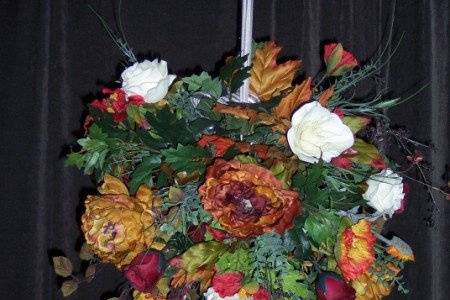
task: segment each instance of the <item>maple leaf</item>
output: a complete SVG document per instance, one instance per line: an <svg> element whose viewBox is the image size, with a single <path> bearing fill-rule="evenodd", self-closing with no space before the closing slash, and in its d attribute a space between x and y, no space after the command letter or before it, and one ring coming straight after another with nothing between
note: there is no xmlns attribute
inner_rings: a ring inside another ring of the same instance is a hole
<svg viewBox="0 0 450 300"><path fill-rule="evenodd" d="M277 57L281 49L272 41L266 43L263 47L256 50L251 71L250 84L250 89L263 101L268 101L273 97L279 95L281 91L291 86L291 83L296 72L301 66L301 60L291 60L281 64L277 64Z"/></svg>
<svg viewBox="0 0 450 300"><path fill-rule="evenodd" d="M320 104L324 107L326 107L327 106L329 101L333 95L334 91L334 85L329 88L325 90L319 95L319 99L318 99Z"/></svg>
<svg viewBox="0 0 450 300"><path fill-rule="evenodd" d="M257 111L252 109L248 107L240 106L234 106L226 105L219 103L218 103L214 106L213 110L219 113L230 114L238 118L247 119L251 119L256 117L257 113Z"/></svg>
<svg viewBox="0 0 450 300"><path fill-rule="evenodd" d="M278 106L274 108L273 112L276 117L282 119L289 119L294 111L302 104L308 101L311 97L312 92L311 91L311 78L304 81L299 85L298 85L286 96L282 99Z"/></svg>

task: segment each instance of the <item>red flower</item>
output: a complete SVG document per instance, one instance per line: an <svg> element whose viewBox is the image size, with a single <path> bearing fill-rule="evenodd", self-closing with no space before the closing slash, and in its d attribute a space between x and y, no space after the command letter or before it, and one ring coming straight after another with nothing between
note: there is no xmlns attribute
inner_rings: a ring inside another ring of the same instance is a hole
<svg viewBox="0 0 450 300"><path fill-rule="evenodd" d="M221 298L231 296L239 292L241 288L241 282L244 276L240 273L236 272L235 273L229 272L230 273L217 274L213 277L212 281L212 285L215 292L219 294Z"/></svg>
<svg viewBox="0 0 450 300"><path fill-rule="evenodd" d="M253 299L254 300L270 300L270 293L265 289L261 287L260 287L256 293L252 295Z"/></svg>
<svg viewBox="0 0 450 300"><path fill-rule="evenodd" d="M412 154L407 156L407 160L411 162L413 164L418 164L423 161L424 157L422 153L420 151L416 150L415 149L414 154Z"/></svg>
<svg viewBox="0 0 450 300"><path fill-rule="evenodd" d="M331 161L331 165L343 169L350 169L352 166L352 161L348 158L344 156L341 155L337 157L332 159Z"/></svg>
<svg viewBox="0 0 450 300"><path fill-rule="evenodd" d="M325 45L324 50L324 60L327 67L327 74L331 76L340 76L358 66L358 62L355 57L351 53L344 50L341 44L332 43Z"/></svg>
<svg viewBox="0 0 450 300"><path fill-rule="evenodd" d="M115 122L119 123L124 121L127 117L127 113L126 113L128 105L132 104L137 106L141 105L145 103L143 97L139 96L131 96L127 98L125 92L121 89L116 89L102 88L102 94L108 97L100 100L95 100L90 103L91 106L104 112L107 112L113 114L113 118ZM144 121L143 124L139 124L144 128L149 127Z"/></svg>
<svg viewBox="0 0 450 300"><path fill-rule="evenodd" d="M340 107L336 107L333 111L333 113L337 115L340 119L343 119L345 115L344 114L343 108L342 110Z"/></svg>
<svg viewBox="0 0 450 300"><path fill-rule="evenodd" d="M372 160L370 166L374 168L375 169L381 170L386 169L386 164L384 160L380 155L379 157Z"/></svg>
<svg viewBox="0 0 450 300"><path fill-rule="evenodd" d="M356 298L355 291L352 287L348 285L345 281L336 274L332 272L324 272L319 274L318 278L316 282L316 294L319 300L353 300Z"/></svg>
<svg viewBox="0 0 450 300"><path fill-rule="evenodd" d="M222 241L228 237L228 236L227 232L219 229L214 228L210 226L207 226L207 230L209 234L213 237L213 239L218 241Z"/></svg>
<svg viewBox="0 0 450 300"><path fill-rule="evenodd" d="M135 289L144 292L151 292L157 282L161 277L165 270L165 260L161 252L157 251L150 251L148 252L144 252L135 257L129 265L124 268L124 275Z"/></svg>
<svg viewBox="0 0 450 300"><path fill-rule="evenodd" d="M367 220L363 219L357 223L345 229L340 236L339 245L337 256L338 260L338 266L343 276L347 281L355 278L369 270L375 260L374 246L376 239L372 232L370 223Z"/></svg>

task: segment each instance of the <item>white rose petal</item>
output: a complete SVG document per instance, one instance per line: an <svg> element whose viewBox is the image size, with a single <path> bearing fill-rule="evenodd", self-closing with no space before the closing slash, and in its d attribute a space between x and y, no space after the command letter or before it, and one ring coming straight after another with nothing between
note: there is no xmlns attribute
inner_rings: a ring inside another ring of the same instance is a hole
<svg viewBox="0 0 450 300"><path fill-rule="evenodd" d="M291 126L287 133L287 137L289 145L292 151L298 156L300 160L312 163L318 162L320 158L326 162L330 162L332 158L339 156L344 151L352 146L354 142L354 137L349 127L342 123L341 119L336 115L320 105L319 102L315 101L304 105L292 115Z"/></svg>
<svg viewBox="0 0 450 300"><path fill-rule="evenodd" d="M368 205L374 208L379 213L392 217L395 211L399 209L404 198L402 178L391 170L389 169L385 169L379 173L371 176L367 181L368 187L367 191L362 195L364 199L368 201Z"/></svg>
<svg viewBox="0 0 450 300"><path fill-rule="evenodd" d="M156 59L152 61L145 60L140 63L136 63L124 70L121 75L122 81L122 87L127 96L131 96L138 95L143 97L145 102L150 103L154 103L163 99L167 93L170 85L176 77L175 75L168 75L167 63L162 59L159 63Z"/></svg>
<svg viewBox="0 0 450 300"><path fill-rule="evenodd" d="M244 300L239 297L239 294L236 294L232 296L222 297L217 293L215 291L212 287L210 287L204 295L205 299L208 300ZM252 299L248 298L246 299L250 300Z"/></svg>

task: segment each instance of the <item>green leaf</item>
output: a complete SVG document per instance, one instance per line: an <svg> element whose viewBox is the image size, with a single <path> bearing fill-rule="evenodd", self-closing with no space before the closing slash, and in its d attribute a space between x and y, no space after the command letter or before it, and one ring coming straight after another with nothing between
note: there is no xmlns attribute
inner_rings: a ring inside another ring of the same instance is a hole
<svg viewBox="0 0 450 300"><path fill-rule="evenodd" d="M165 249L165 253L167 253L166 258L171 258L175 256L179 255L184 252L192 246L194 245L192 241L185 235L179 232L175 232L170 239L166 244Z"/></svg>
<svg viewBox="0 0 450 300"><path fill-rule="evenodd" d="M227 64L220 69L219 78L223 81L227 88L228 93L232 93L236 91L242 84L244 80L250 76L250 67L244 67L244 64L247 58L247 56L242 57L238 56L230 59Z"/></svg>
<svg viewBox="0 0 450 300"><path fill-rule="evenodd" d="M63 297L67 297L74 293L77 289L78 287L78 283L74 280L66 280L68 281L64 281L61 287L61 291L63 295Z"/></svg>
<svg viewBox="0 0 450 300"><path fill-rule="evenodd" d="M137 124L143 124L145 120L145 116L144 118L145 113L145 109L142 107L134 105L128 105L126 112L129 119L131 121Z"/></svg>
<svg viewBox="0 0 450 300"><path fill-rule="evenodd" d="M221 255L216 263L216 268L220 273L231 272L242 272L245 274L250 275L251 271L251 265L252 261L251 256L248 250L243 248L239 248L233 252L226 252Z"/></svg>
<svg viewBox="0 0 450 300"><path fill-rule="evenodd" d="M136 134L139 140L147 146L154 149L162 149L166 147L166 143L158 136L147 131L140 129L136 130Z"/></svg>
<svg viewBox="0 0 450 300"><path fill-rule="evenodd" d="M153 171L158 168L161 164L161 156L157 155L153 155L155 156L144 157L141 163L137 165L131 176L131 180L129 183L130 191L133 195L135 193L141 184L149 184L152 177Z"/></svg>
<svg viewBox="0 0 450 300"><path fill-rule="evenodd" d="M202 267L216 262L219 257L226 251L226 245L216 241L211 241L207 242L198 243L189 248L186 252L183 253L181 257L183 262L183 268L189 273L195 272Z"/></svg>
<svg viewBox="0 0 450 300"><path fill-rule="evenodd" d="M185 171L191 173L198 170L201 174L203 173L207 163L211 158L211 154L208 150L204 149L191 145L184 146L179 143L177 149L172 148L162 151L162 153L165 157L165 161L169 163L176 172Z"/></svg>
<svg viewBox="0 0 450 300"><path fill-rule="evenodd" d="M294 227L287 232L287 237L292 241L295 246L294 253L295 256L300 259L304 259L308 257L311 253L311 245L309 240L303 229L305 218L304 216L300 216L295 219L294 223Z"/></svg>
<svg viewBox="0 0 450 300"><path fill-rule="evenodd" d="M188 84L188 89L190 92L194 92L200 90L203 85L204 82L211 79L210 75L206 72L203 72L199 75L191 75L193 76L183 78L182 81Z"/></svg>
<svg viewBox="0 0 450 300"><path fill-rule="evenodd" d="M158 189L162 188L163 187L167 187L165 186L169 185L170 179L166 173L162 172L158 175L158 176L156 185Z"/></svg>
<svg viewBox="0 0 450 300"><path fill-rule="evenodd" d="M75 152L68 154L65 161L65 165L68 166L74 166L80 169L83 167L84 163L84 155L80 153L76 152Z"/></svg>
<svg viewBox="0 0 450 300"><path fill-rule="evenodd" d="M218 78L212 79L210 75L203 71L200 75L193 75L189 77L186 77L182 79L188 86L188 90L191 92L195 92L200 90L209 94L217 99L221 96L222 92L222 86L220 81Z"/></svg>
<svg viewBox="0 0 450 300"><path fill-rule="evenodd" d="M54 270L57 275L64 277L68 277L72 274L73 270L73 267L71 262L67 257L61 256L55 256L57 257L52 257Z"/></svg>
<svg viewBox="0 0 450 300"><path fill-rule="evenodd" d="M308 216L305 222L304 227L308 236L319 246L329 241L335 241L336 237L338 231L341 218L331 211L322 210L319 212L313 213Z"/></svg>
<svg viewBox="0 0 450 300"><path fill-rule="evenodd" d="M353 134L354 133L355 134L356 133L366 126L368 124L369 120L368 118L357 116L345 116L342 120L343 123L349 127Z"/></svg>
<svg viewBox="0 0 450 300"><path fill-rule="evenodd" d="M167 107L163 107L165 108L160 109L153 113L147 113L146 115L151 126L155 133L165 141L170 143L173 145L177 145L178 143L185 144L189 143L194 142L193 135L188 128L186 122L183 118L180 118Z"/></svg>
<svg viewBox="0 0 450 300"><path fill-rule="evenodd" d="M94 255L89 246L85 241L82 246L80 250L79 255L80 259L88 261L94 258Z"/></svg>
<svg viewBox="0 0 450 300"><path fill-rule="evenodd" d="M92 139L101 141L105 141L108 136L107 134L103 132L101 128L96 124L94 122L89 128L89 137Z"/></svg>
<svg viewBox="0 0 450 300"><path fill-rule="evenodd" d="M309 165L303 170L298 172L292 179L291 185L300 191L301 199L307 204L311 206L317 207L323 207L327 208L330 206L329 201L329 194L326 189L323 189L323 184L326 172L326 170L321 162L316 164Z"/></svg>
<svg viewBox="0 0 450 300"><path fill-rule="evenodd" d="M310 290L308 285L302 282L305 278L300 272L293 270L292 270L283 276L282 287L284 292L291 293L295 294L295 295L303 298L304 299L314 299L314 293Z"/></svg>
<svg viewBox="0 0 450 300"><path fill-rule="evenodd" d="M341 60L343 52L343 48L341 44L339 43L333 50L328 59L326 62L327 69L327 73L330 74L334 72L336 67Z"/></svg>
<svg viewBox="0 0 450 300"><path fill-rule="evenodd" d="M353 150L357 151L357 154L354 156L349 157L349 158L352 162L359 163L367 165L371 165L372 162L377 159L382 159L378 150L374 145L367 143L361 139L355 139L354 145L352 147Z"/></svg>

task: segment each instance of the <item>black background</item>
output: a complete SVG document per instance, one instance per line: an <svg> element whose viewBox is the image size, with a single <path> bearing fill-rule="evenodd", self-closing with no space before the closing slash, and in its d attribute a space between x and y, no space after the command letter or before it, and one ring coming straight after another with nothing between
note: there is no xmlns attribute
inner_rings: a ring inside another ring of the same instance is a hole
<svg viewBox="0 0 450 300"><path fill-rule="evenodd" d="M49 261L49 249L59 249L76 261L77 238L80 234L78 217L83 196L93 185L89 178L72 168L65 168L62 158L66 145L76 140L73 134L80 126L84 102L105 83L117 78L121 56L85 4L90 3L111 22L116 1L18 0L0 0L0 72L2 113L0 117L1 187L0 299L61 299ZM405 31L405 37L395 58L385 69L386 85L395 95L405 96L427 83L429 87L411 102L388 112L394 124L407 125L417 139L432 142L436 148L428 153L433 169L430 173L435 185L445 185L443 178L449 159L449 70L449 1L427 0L420 1L404 0L396 2L385 0L345 1L255 0L254 38L259 39L271 37L284 47L283 57L301 57L305 74L314 75L321 65L320 50L322 41L330 39L340 41L361 60L367 59L375 52L386 33L391 14L395 15L394 33L398 36ZM167 61L172 72L179 74L190 71L213 70L226 52L232 52L239 43L239 1L231 0L156 0L126 0L121 11L128 40L140 57L160 57ZM450 298L450 250L449 233L450 203L438 196L433 217L434 227L428 227L424 219L430 215L430 204L422 187L413 183L407 212L390 221L386 230L395 232L411 244L415 251L417 263L407 265L405 272L411 293L406 296L391 295L390 299L435 299L445 300ZM121 280L119 275L106 267L91 285L82 288L72 299L100 299L102 291L112 291Z"/></svg>

